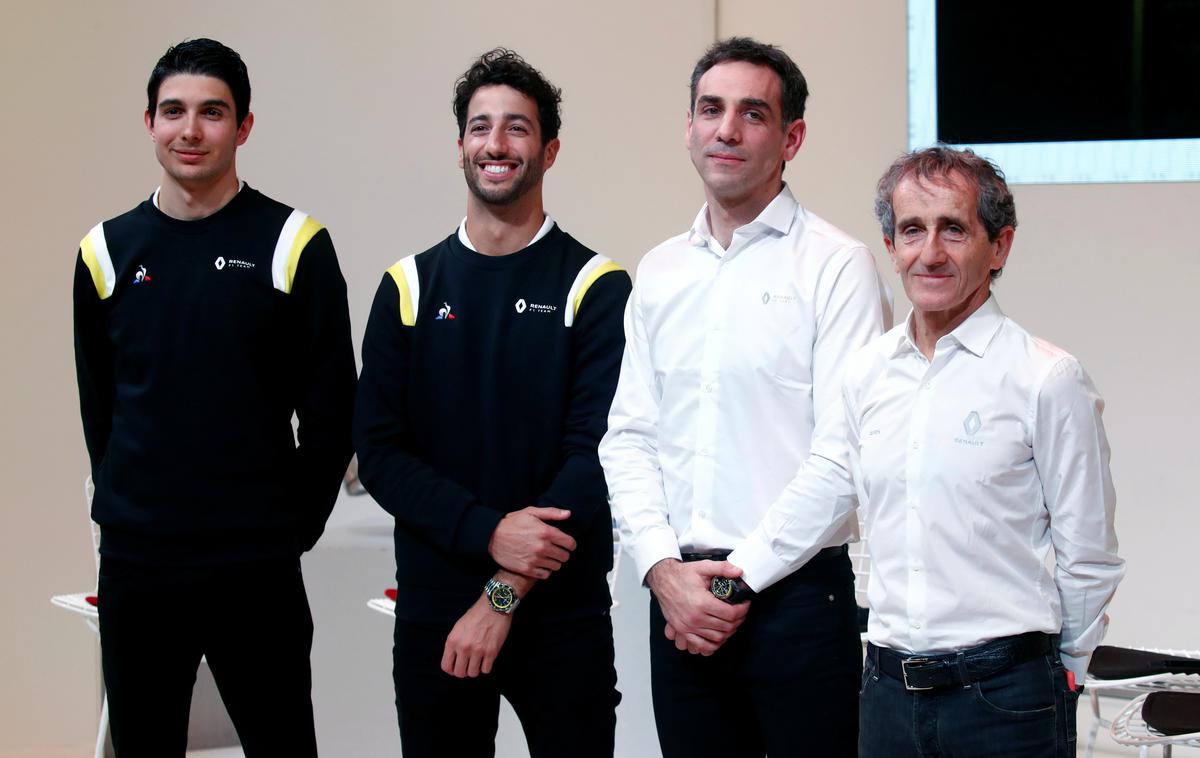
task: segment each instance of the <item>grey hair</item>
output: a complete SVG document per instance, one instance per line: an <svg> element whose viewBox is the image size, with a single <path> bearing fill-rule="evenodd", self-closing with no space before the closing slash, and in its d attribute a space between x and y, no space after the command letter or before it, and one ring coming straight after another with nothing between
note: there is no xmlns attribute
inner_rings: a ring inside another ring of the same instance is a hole
<svg viewBox="0 0 1200 758"><path fill-rule="evenodd" d="M1005 227L1017 228L1017 220L1014 200L1001 169L991 161L976 154L969 149L956 149L941 145L904 154L893 163L878 182L874 210L885 239L893 241L896 221L892 195L900 181L912 175L920 180L944 183L952 175L959 175L975 188L977 197L977 214L986 231L989 241L994 241ZM998 278L1002 270L998 269L991 272L992 279Z"/></svg>

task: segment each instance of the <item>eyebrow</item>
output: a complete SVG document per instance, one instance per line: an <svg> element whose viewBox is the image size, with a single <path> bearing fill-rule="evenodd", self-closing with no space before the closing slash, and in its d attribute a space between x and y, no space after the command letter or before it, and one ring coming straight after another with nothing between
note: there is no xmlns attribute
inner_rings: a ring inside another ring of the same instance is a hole
<svg viewBox="0 0 1200 758"><path fill-rule="evenodd" d="M518 121L533 125L532 120L523 114L517 113L504 113L500 119L504 121ZM467 123L488 122L492 120L490 115L486 114L477 114L469 119Z"/></svg>
<svg viewBox="0 0 1200 758"><path fill-rule="evenodd" d="M959 217L955 216L947 216L943 215L936 218L936 226L941 227L951 225L967 228L968 224ZM918 216L910 216L901 218L896 221L896 228L900 229L910 225L915 225L924 226L922 218Z"/></svg>
<svg viewBox="0 0 1200 758"><path fill-rule="evenodd" d="M745 108L756 108L769 112L773 112L771 105L766 101L759 98L743 98L737 101L739 105ZM697 104L724 104L725 99L719 96L713 95L700 95L697 99Z"/></svg>
<svg viewBox="0 0 1200 758"><path fill-rule="evenodd" d="M186 107L184 102L180 99L176 98L168 98L160 101L157 107L158 111L170 107ZM201 103L199 107L222 107L229 110L232 106L227 102L219 98L206 100Z"/></svg>

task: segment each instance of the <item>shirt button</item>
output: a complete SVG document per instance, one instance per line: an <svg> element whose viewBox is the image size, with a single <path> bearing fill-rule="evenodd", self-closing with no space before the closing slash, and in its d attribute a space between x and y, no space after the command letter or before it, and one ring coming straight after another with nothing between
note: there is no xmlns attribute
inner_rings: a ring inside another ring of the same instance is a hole
<svg viewBox="0 0 1200 758"><path fill-rule="evenodd" d="M917 620L910 621L910 627L914 629L921 629L922 625L921 621Z"/></svg>

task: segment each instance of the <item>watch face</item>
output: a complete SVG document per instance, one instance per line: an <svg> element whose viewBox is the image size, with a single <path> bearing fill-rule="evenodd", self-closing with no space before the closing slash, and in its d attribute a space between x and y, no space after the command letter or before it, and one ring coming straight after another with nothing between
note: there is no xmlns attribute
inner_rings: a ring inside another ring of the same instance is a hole
<svg viewBox="0 0 1200 758"><path fill-rule="evenodd" d="M735 585L733 581L725 577L716 576L711 579L710 592L719 599L724 600L728 600L734 593Z"/></svg>
<svg viewBox="0 0 1200 758"><path fill-rule="evenodd" d="M509 585L497 582L493 588L489 596L489 600L492 606L495 610L503 612L507 611L513 607L515 596L513 588Z"/></svg>

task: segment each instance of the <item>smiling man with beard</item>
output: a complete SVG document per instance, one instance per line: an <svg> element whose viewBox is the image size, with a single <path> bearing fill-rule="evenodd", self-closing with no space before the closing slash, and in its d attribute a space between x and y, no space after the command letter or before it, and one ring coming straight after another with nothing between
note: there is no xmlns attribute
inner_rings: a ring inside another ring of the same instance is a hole
<svg viewBox="0 0 1200 758"><path fill-rule="evenodd" d="M500 695L508 699L521 719L532 756L612 755L618 701L607 576L612 560L611 516L596 450L617 380L623 343L621 314L632 285L626 272L561 231L543 209L542 178L559 153L559 91L515 53L498 48L483 55L456 83L454 105L459 131L458 160L468 186L467 213L458 230L430 250L399 260L382 278L366 330L355 430L362 482L382 507L394 515L398 589L393 671L404 756L493 756Z"/></svg>

